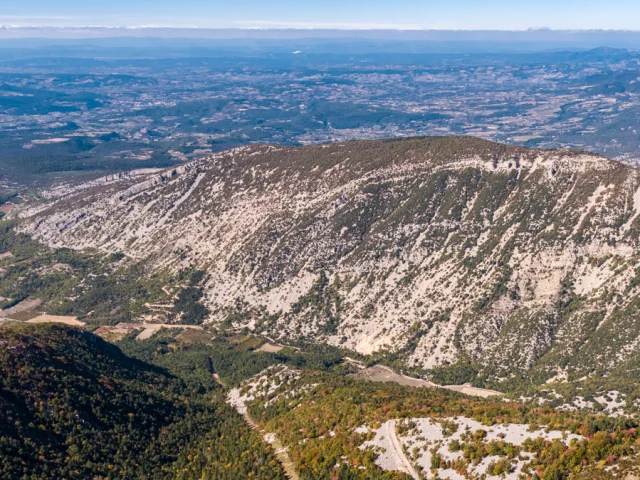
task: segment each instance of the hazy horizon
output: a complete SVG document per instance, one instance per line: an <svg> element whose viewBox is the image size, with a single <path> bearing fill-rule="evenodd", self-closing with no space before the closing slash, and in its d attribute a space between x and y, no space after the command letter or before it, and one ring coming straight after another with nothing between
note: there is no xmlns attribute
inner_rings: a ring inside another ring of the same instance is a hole
<svg viewBox="0 0 640 480"><path fill-rule="evenodd" d="M22 26L32 25L77 27L90 25L106 27L131 26L152 26L218 28L317 28L340 29L425 29L448 30L525 30L532 27L546 27L558 30L634 30L638 28L636 19L640 17L640 4L632 0L611 0L605 4L597 0L539 0L535 2L510 2L506 0L488 0L480 3L472 0L425 1L417 0L397 0L392 4L379 0L331 0L298 2L291 0L237 0L233 2L194 0L185 0L178 3L171 0L113 0L109 2L86 2L78 0L24 0L4 5L0 17L0 24Z"/></svg>
<svg viewBox="0 0 640 480"><path fill-rule="evenodd" d="M215 49L232 45L236 47L246 46L248 50L266 51L271 48L290 52L297 51L304 53L368 53L379 52L428 53L528 52L588 50L600 47L620 48L633 50L640 49L640 31L622 30L563 30L541 29L515 30L436 30L363 29L243 28L89 27L8 27L0 27L0 49L50 49L57 46L106 48L115 46L137 48L159 47L173 49Z"/></svg>

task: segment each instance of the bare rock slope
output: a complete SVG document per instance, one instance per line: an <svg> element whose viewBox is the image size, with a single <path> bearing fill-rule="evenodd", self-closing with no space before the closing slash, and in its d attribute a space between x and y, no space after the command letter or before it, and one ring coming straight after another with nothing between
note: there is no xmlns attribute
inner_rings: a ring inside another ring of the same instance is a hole
<svg viewBox="0 0 640 480"><path fill-rule="evenodd" d="M637 170L603 157L574 151L541 151L501 145L470 138L436 137L386 141L364 141L306 147L254 146L226 152L164 171L139 171L132 175L114 176L83 186L50 191L46 203L21 210L23 230L50 245L124 252L157 268L180 268L193 264L208 271L207 300L214 313L211 322L232 321L278 337L311 338L368 352L383 348L397 351L411 365L431 367L470 357L492 368L497 376L508 370L533 368L541 378L578 378L598 368L624 368L636 360L640 344L639 288L640 176Z"/></svg>

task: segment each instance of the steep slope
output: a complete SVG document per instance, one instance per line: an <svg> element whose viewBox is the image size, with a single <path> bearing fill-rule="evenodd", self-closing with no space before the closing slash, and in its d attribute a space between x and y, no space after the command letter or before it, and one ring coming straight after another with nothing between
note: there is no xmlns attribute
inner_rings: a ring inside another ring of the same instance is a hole
<svg viewBox="0 0 640 480"><path fill-rule="evenodd" d="M122 251L157 267L182 268L192 264L207 271L206 297L215 321L249 326L276 337L306 338L338 344L367 353L382 349L393 350L411 366L430 368L468 358L486 366L494 378L529 369L540 382L553 377L576 378L633 361L640 337L639 290L640 177L635 169L605 158L575 151L543 151L504 146L471 138L436 137L287 148L256 146L234 150L164 171L139 172L49 192L46 203L22 209L23 231L52 246Z"/></svg>
<svg viewBox="0 0 640 480"><path fill-rule="evenodd" d="M13 325L0 327L0 478L179 478L235 479L239 477L257 479L285 478L273 455L255 432L247 427L240 416L209 392L196 394L180 380L159 369L127 357L117 348L88 333L61 326Z"/></svg>

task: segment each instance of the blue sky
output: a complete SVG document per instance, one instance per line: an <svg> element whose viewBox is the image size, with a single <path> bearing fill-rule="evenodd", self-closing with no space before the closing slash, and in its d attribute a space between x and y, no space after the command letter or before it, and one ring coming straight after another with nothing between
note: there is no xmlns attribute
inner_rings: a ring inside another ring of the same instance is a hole
<svg viewBox="0 0 640 480"><path fill-rule="evenodd" d="M555 29L623 29L640 30L640 0L421 0L224 0L0 0L0 25L121 26L159 26L229 28L262 27L267 28L388 28L461 29L484 29L517 30L533 27L547 27Z"/></svg>

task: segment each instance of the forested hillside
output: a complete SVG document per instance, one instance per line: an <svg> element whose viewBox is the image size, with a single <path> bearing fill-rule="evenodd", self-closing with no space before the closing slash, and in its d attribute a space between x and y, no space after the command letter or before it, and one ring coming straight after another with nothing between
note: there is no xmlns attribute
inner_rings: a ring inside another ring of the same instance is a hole
<svg viewBox="0 0 640 480"><path fill-rule="evenodd" d="M63 326L11 324L0 327L0 478L68 478L285 479L274 448L260 437L277 438L284 444L300 479L381 480L420 478L518 478L556 480L578 475L585 479L624 478L636 468L640 438L637 418L617 418L494 399L472 398L452 391L364 381L350 374L360 369L334 348L310 347L309 352L286 349L276 353L250 351L245 346L257 344L252 336L214 337L209 333L181 334L169 330L142 342L131 335L114 346L87 332ZM240 414L246 410L262 431L252 430Z"/></svg>
<svg viewBox="0 0 640 480"><path fill-rule="evenodd" d="M589 479L624 478L637 464L640 445L640 432L637 418L612 418L494 399L475 399L453 392L430 388L414 388L395 384L366 382L320 373L298 371L280 367L262 373L230 393L231 401L245 406L267 431L275 432L289 448L303 479L338 478L342 479L425 478L478 479L514 478L553 480L567 479L578 474Z"/></svg>
<svg viewBox="0 0 640 480"><path fill-rule="evenodd" d="M184 380L166 370L126 356L116 347L87 332L60 326L12 324L0 327L0 478L13 479L57 478L220 479L277 479L285 477L269 446L223 400L218 384L193 376Z"/></svg>

